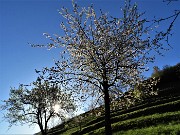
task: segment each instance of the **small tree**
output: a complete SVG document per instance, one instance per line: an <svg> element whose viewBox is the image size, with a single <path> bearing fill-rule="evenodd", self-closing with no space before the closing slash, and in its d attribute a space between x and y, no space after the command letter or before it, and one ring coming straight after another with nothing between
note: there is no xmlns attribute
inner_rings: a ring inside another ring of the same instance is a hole
<svg viewBox="0 0 180 135"><path fill-rule="evenodd" d="M77 116L75 116L74 121L76 122L76 126L78 123L79 129L80 132L82 130L82 126L84 117L81 115Z"/></svg>
<svg viewBox="0 0 180 135"><path fill-rule="evenodd" d="M158 66L154 66L153 68L153 72L151 76L152 77L159 77L161 73L161 72Z"/></svg>
<svg viewBox="0 0 180 135"><path fill-rule="evenodd" d="M73 8L72 12L63 7L60 13L66 20L66 22L61 24L61 26L65 33L64 36L55 35L55 38L46 33L43 34L53 42L48 44L48 48L61 47L62 51L60 60L55 62L56 67L44 70L49 71L51 81L64 83L64 87L68 87L72 86L73 91L76 91L82 95L79 91L93 95L98 94L103 95L105 108L105 129L106 135L111 135L110 105L111 100L109 96L113 93L119 93L120 88L129 88L142 81L142 77L141 73L147 69L146 66L149 62L153 62L155 60L155 56L151 52L156 52L161 55L161 49L165 49L161 41L166 40L168 43L168 37L170 34L173 25L179 13L173 15L167 18L150 21L143 17L144 13L139 13L136 4L132 5L130 4L130 0L125 0L125 6L122 10L122 17L113 17L100 11L100 15L97 14L92 6L85 8L81 8L73 1ZM155 30L160 23L160 22L172 18L174 18L172 22L168 28L161 31Z"/></svg>
<svg viewBox="0 0 180 135"><path fill-rule="evenodd" d="M20 85L18 89L12 88L10 91L10 97L8 100L4 100L5 104L1 106L1 110L6 110L7 112L4 117L9 123L10 127L15 124L21 123L22 124L38 124L41 131L42 135L46 135L47 134L48 124L51 119L55 118L59 118L60 120L64 120L67 114L69 114L76 109L71 98L71 95L63 92L62 91L58 85L54 84L49 84L51 83L44 81L43 83L39 78L37 81L33 83L34 87L30 90L29 90L22 85Z"/></svg>

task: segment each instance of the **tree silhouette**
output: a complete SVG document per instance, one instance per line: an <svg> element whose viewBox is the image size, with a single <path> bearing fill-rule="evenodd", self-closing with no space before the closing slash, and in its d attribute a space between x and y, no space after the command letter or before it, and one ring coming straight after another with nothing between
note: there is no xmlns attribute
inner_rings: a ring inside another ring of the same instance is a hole
<svg viewBox="0 0 180 135"><path fill-rule="evenodd" d="M54 118L58 118L63 121L66 117L67 114L71 114L75 109L75 107L72 98L71 100L71 95L63 92L62 91L58 85L54 84L52 84L46 81L42 81L41 79L37 79L37 81L32 83L34 87L30 90L29 90L21 84L18 89L12 88L11 87L10 95L9 99L4 101L5 104L1 106L1 110L5 110L8 112L4 115L5 121L6 119L9 123L11 128L12 125L20 123L21 124L25 124L29 123L30 125L37 124L38 124L41 131L42 135L46 135L48 130L48 124L50 120Z"/></svg>

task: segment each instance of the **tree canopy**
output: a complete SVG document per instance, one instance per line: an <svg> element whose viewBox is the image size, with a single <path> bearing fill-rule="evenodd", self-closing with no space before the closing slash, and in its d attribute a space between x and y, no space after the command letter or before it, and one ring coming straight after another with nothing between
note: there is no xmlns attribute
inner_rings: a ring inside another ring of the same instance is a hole
<svg viewBox="0 0 180 135"><path fill-rule="evenodd" d="M33 86L30 90L25 87L22 85L19 86L19 88L11 88L10 92L10 96L8 100L4 100L5 104L1 106L1 110L6 110L7 113L5 114L4 118L9 122L10 126L20 123L20 124L29 123L30 125L37 124L38 124L41 131L42 135L46 135L47 133L48 125L51 119L56 118L57 118L62 121L64 121L69 113L69 116L75 109L75 105L73 99L72 99L70 94L63 92L59 86L58 85L49 83L49 82L38 79L36 82L33 82Z"/></svg>
<svg viewBox="0 0 180 135"><path fill-rule="evenodd" d="M165 65L161 71L160 69L155 72L153 72L151 76L153 77L160 78L161 82L162 83L166 83L171 82L175 81L173 82L179 81L180 77L179 79L180 73L180 63L175 64L177 65L171 66Z"/></svg>

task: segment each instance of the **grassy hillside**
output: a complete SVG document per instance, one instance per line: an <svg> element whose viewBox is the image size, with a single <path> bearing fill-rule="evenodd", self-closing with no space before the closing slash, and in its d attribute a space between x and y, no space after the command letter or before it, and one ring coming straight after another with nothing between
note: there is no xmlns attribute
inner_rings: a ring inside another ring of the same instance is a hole
<svg viewBox="0 0 180 135"><path fill-rule="evenodd" d="M180 69L179 71L180 63L175 66L170 68L169 67L152 75L156 76L161 78L161 82L158 83L159 90L158 95L146 98L142 101L137 103L129 108L119 109L111 112L111 119L112 125L113 135L180 135L180 76ZM100 117L95 115L90 113L92 112L87 112L77 117L73 118L68 121L49 130L48 135L103 135L105 130L104 129L104 117L103 112ZM84 119L77 119L81 116ZM170 75L174 75L171 78Z"/></svg>
<svg viewBox="0 0 180 135"><path fill-rule="evenodd" d="M144 102L141 104L135 106L128 109L114 111L111 115L112 127L114 135L122 134L124 135L139 134L137 135L142 134L143 135L144 133L149 134L155 135L158 134L180 134L180 100L180 95L176 95L176 96L163 97L152 101L150 102ZM81 121L81 132L79 125L77 121L75 121L75 118L69 121L49 130L49 135L68 135L87 134L85 135L98 134L96 135L104 134L104 116L95 117L95 116L90 115L86 117ZM84 115L86 114L81 114Z"/></svg>

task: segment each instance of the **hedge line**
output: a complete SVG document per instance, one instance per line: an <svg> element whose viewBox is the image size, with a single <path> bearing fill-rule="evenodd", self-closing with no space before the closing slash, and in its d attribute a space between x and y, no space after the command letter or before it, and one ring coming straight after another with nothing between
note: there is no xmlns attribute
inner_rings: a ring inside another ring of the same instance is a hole
<svg viewBox="0 0 180 135"><path fill-rule="evenodd" d="M162 113L169 112L178 111L179 109L180 104L180 100L178 100L176 101L163 104L150 107L149 107L142 109L132 112L128 113L113 117L111 120L112 120L112 124L113 123L124 120L129 119L136 118L142 116L151 115L157 113Z"/></svg>
<svg viewBox="0 0 180 135"><path fill-rule="evenodd" d="M175 101L180 100L180 96L176 96L178 97L171 97L167 99L167 96L165 99L159 98L156 100L157 99L152 100L144 101L144 104L143 102L138 105L137 105L126 110L122 110L114 112L112 112L111 117L115 116L120 115L134 111L135 111L149 107L154 106L155 106L159 105L164 104Z"/></svg>

